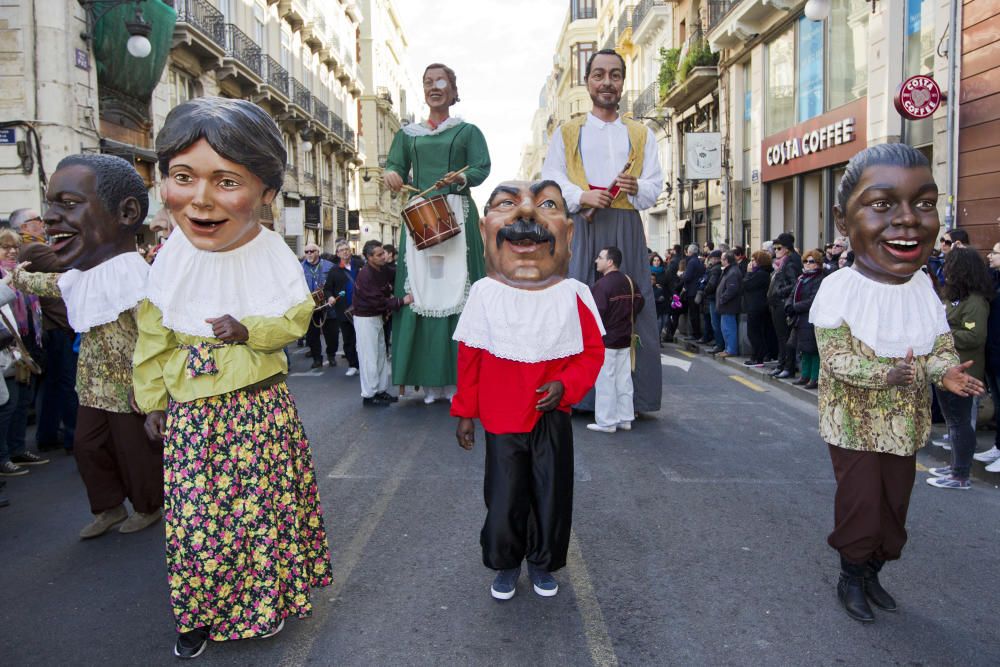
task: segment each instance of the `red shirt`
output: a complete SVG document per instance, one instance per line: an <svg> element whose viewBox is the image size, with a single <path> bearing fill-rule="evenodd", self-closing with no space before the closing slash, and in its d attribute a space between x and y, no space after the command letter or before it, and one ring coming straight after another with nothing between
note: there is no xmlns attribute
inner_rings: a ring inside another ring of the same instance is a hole
<svg viewBox="0 0 1000 667"><path fill-rule="evenodd" d="M567 412L593 387L605 356L604 346L599 328L589 308L577 296L577 306L583 337L584 350L574 356L533 363L518 362L497 357L486 351L459 343L457 392L452 400L451 415L456 417L479 418L487 432L498 434L531 432L542 413L534 406L544 396L535 392L542 385L557 380L562 382L565 391L557 409Z"/></svg>

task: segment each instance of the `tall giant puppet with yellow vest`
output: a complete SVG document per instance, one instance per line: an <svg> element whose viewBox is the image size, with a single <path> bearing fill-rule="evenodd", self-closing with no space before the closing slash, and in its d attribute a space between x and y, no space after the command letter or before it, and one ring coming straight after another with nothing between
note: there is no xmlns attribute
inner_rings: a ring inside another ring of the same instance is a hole
<svg viewBox="0 0 1000 667"><path fill-rule="evenodd" d="M647 302L653 302L646 238L638 211L651 207L662 189L663 180L654 135L644 124L619 116L618 109L625 78L625 60L613 50L607 49L596 52L587 63L586 82L593 105L590 113L565 123L553 134L542 171L542 178L555 181L561 186L569 211L574 214L575 227L569 276L592 286L597 278L594 261L603 248L615 245L623 252L622 270L631 277ZM658 333L654 309L644 309L634 322L641 341L634 376L634 407L637 412L659 411L661 399L661 370ZM576 407L593 410L592 392Z"/></svg>

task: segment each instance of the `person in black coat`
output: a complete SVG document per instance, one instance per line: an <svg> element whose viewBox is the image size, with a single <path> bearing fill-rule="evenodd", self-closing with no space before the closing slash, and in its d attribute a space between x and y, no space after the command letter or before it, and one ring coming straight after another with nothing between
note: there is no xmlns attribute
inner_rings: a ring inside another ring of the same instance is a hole
<svg viewBox="0 0 1000 667"><path fill-rule="evenodd" d="M348 308L352 305L355 280L363 265L361 258L352 255L350 248L345 242L337 246L338 261L330 271L324 286L324 292L328 299L336 299L327 317L335 317L343 340L345 357L349 363L348 375L357 375L359 367L356 346L356 336L353 323L347 313ZM335 357L336 347L331 353L328 349L328 356L332 363Z"/></svg>
<svg viewBox="0 0 1000 667"><path fill-rule="evenodd" d="M722 337L721 326L716 309L716 292L722 273L721 261L722 251L713 249L708 255L706 272L703 283L700 288L703 292L703 300L701 305L703 317L703 335L700 342L705 344L714 343L715 347L711 352L718 353L724 349L724 342Z"/></svg>
<svg viewBox="0 0 1000 667"><path fill-rule="evenodd" d="M750 358L743 363L747 365L761 365L767 360L777 359L778 355L778 346L767 298L767 294L773 270L771 254L762 250L754 253L743 281L743 304L747 319L747 333L751 346Z"/></svg>
<svg viewBox="0 0 1000 667"><path fill-rule="evenodd" d="M994 286L994 295L991 300L987 331L986 352L986 376L994 403L995 411L1000 409L1000 364L1000 243L996 243L987 255L991 276ZM974 455L974 459L987 464L987 470L991 472L1000 472L1000 429L996 429L994 444L992 448Z"/></svg>
<svg viewBox="0 0 1000 667"><path fill-rule="evenodd" d="M823 254L819 249L807 251L804 257L803 272L799 277L788 301L787 315L792 318L796 332L797 350L801 357L801 376L794 384L803 385L808 389L818 389L819 367L819 353L813 324L809 320L809 311L825 275L823 271Z"/></svg>
<svg viewBox="0 0 1000 667"><path fill-rule="evenodd" d="M690 244L687 249L685 270L681 278L682 284L682 301L685 307L685 311L688 317L690 335L696 339L700 339L702 331L700 305L695 300L699 283L705 272L705 267L698 255L698 248L697 244Z"/></svg>
<svg viewBox="0 0 1000 667"><path fill-rule="evenodd" d="M721 264L722 272L716 292L715 309L717 313L724 342L724 350L716 354L719 357L737 356L739 352L739 315L741 311L741 299L743 275L734 252L723 252Z"/></svg>
<svg viewBox="0 0 1000 667"><path fill-rule="evenodd" d="M783 379L794 375L796 351L795 346L789 346L788 342L791 331L786 319L785 305L795 286L798 277L802 271L802 261L794 246L794 235L785 231L773 241L772 250L774 254L774 270L768 292L768 302L778 343L778 366L771 375Z"/></svg>

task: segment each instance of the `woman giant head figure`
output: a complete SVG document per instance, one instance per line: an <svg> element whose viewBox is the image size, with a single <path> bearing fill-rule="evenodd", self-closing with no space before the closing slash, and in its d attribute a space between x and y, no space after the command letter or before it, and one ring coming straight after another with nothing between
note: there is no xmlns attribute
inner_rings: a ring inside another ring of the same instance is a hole
<svg viewBox="0 0 1000 667"><path fill-rule="evenodd" d="M279 130L269 115L257 105L243 100L208 97L194 99L172 108L157 138L156 147L162 180L161 193L166 207L188 240L199 249L213 252L233 250L252 240L259 231L259 210L262 205L269 205L282 186L286 152Z"/></svg>

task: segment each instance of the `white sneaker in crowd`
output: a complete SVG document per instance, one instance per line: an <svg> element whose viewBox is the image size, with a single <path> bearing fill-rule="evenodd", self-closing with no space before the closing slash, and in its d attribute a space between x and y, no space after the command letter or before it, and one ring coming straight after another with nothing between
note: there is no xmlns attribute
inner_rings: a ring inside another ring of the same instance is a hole
<svg viewBox="0 0 1000 667"><path fill-rule="evenodd" d="M995 445L991 449L978 453L974 454L973 458L978 461L986 463L991 463L1000 459L1000 450Z"/></svg>
<svg viewBox="0 0 1000 667"><path fill-rule="evenodd" d="M998 459L986 466L985 470L989 472L1000 473L1000 457Z"/></svg>
<svg viewBox="0 0 1000 667"><path fill-rule="evenodd" d="M602 426L595 423L591 423L587 425L587 429L594 431L606 433L615 433L617 429L616 426Z"/></svg>
<svg viewBox="0 0 1000 667"><path fill-rule="evenodd" d="M942 437L930 440L933 444L946 450L947 451L951 451L950 436L947 432Z"/></svg>
<svg viewBox="0 0 1000 667"><path fill-rule="evenodd" d="M349 377L352 377L357 375L359 371L358 370L358 369L354 367L350 367L346 372L345 375Z"/></svg>
<svg viewBox="0 0 1000 667"><path fill-rule="evenodd" d="M632 430L632 421L623 421L617 423L617 429L628 431Z"/></svg>

